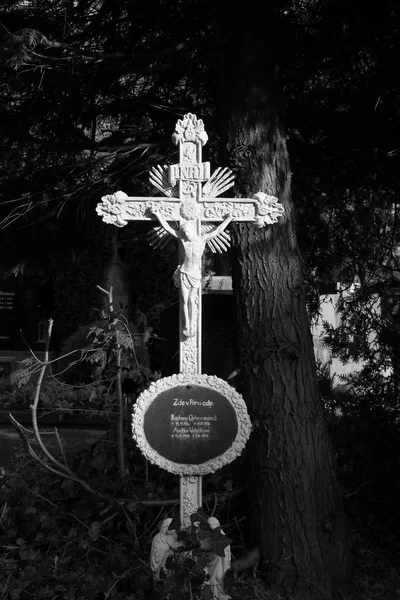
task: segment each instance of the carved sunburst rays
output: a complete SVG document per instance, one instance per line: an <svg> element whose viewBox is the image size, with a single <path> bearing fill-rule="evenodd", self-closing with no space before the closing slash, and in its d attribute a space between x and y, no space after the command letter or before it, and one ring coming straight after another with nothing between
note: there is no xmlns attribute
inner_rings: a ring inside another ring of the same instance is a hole
<svg viewBox="0 0 400 600"><path fill-rule="evenodd" d="M151 168L149 175L149 179L150 183L162 193L166 196L171 197L178 197L178 191L177 186L172 186L168 178L168 168L166 165L162 166L158 165Z"/></svg>
<svg viewBox="0 0 400 600"><path fill-rule="evenodd" d="M231 239L228 231L224 230L218 234L214 239L208 240L207 245L213 253L221 253L225 251L230 247L230 243ZM211 223L202 223L201 227L203 235L213 230L215 226Z"/></svg>
<svg viewBox="0 0 400 600"><path fill-rule="evenodd" d="M162 249L166 247L169 242L173 239L171 235L166 232L162 227L155 227L147 234L147 238L150 245L155 249ZM230 246L230 236L228 232L224 230L214 238L206 243L213 253L221 253L227 250ZM211 223L202 223L201 228L203 235L211 231L215 226Z"/></svg>
<svg viewBox="0 0 400 600"><path fill-rule="evenodd" d="M234 185L234 176L230 169L225 168L218 168L204 185L202 191L203 198L215 198L219 196L229 189ZM179 193L178 186L171 186L168 174L168 166L154 166L150 171L149 178L150 183L164 195L170 197L179 197ZM155 227L148 233L148 241L151 246L156 249L161 249L165 248L172 238L162 227ZM218 236L207 242L208 246L213 253L221 253L227 250L230 245L230 235L226 230L221 232ZM197 219L197 202L186 200L181 206L180 211L181 217L186 220ZM202 235L210 232L215 227L210 223L202 223L201 228Z"/></svg>
<svg viewBox="0 0 400 600"><path fill-rule="evenodd" d="M213 198L217 197L229 189L234 185L234 176L230 169L223 167L219 167L213 174L203 187L202 194L203 192L203 197Z"/></svg>
<svg viewBox="0 0 400 600"><path fill-rule="evenodd" d="M162 227L158 226L151 229L147 235L148 242L152 248L157 249L164 249L173 238Z"/></svg>

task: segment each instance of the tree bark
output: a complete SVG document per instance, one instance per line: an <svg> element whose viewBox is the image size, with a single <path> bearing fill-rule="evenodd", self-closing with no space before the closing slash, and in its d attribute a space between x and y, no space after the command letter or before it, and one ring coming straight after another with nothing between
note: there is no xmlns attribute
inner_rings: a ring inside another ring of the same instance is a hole
<svg viewBox="0 0 400 600"><path fill-rule="evenodd" d="M229 27L224 28L225 42L220 74L230 166L236 175L236 196L249 197L259 191L278 196L285 209L285 214L278 224L259 229L247 224L235 224L232 228L233 247L233 280L237 306L238 356L243 391L254 427L248 446L250 473L250 501L253 533L260 545L263 565L267 569L272 589L298 600L325 600L336 596L338 590L345 590L349 564L346 531L346 522L341 494L337 484L333 457L318 390L312 340L306 310L302 262L292 224L293 214L290 196L290 173L286 138L280 121L274 52L277 42L274 38L274 9L264 15L265 3L250 1L240 13L231 8Z"/></svg>

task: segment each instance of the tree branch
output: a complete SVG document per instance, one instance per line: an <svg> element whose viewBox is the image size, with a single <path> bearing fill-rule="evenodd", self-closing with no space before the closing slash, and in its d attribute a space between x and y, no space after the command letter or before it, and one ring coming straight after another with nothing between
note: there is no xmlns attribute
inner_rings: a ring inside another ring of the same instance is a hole
<svg viewBox="0 0 400 600"><path fill-rule="evenodd" d="M64 459L64 464L55 458L47 448L42 440L38 425L37 416L37 411L40 395L41 386L47 365L49 361L49 350L53 321L49 319L46 343L44 355L44 360L41 364L41 368L35 390L35 395L33 405L31 406L32 416L32 422L35 439L40 449L51 464L46 463L35 451L24 433L24 429L10 413L9 417L10 421L17 430L24 447L34 459L46 469L64 478L75 482L82 486L85 490L108 502L115 502L115 500L104 495L95 490L83 480L76 476L70 468L66 461L60 438L56 430L56 436L60 445L61 453Z"/></svg>

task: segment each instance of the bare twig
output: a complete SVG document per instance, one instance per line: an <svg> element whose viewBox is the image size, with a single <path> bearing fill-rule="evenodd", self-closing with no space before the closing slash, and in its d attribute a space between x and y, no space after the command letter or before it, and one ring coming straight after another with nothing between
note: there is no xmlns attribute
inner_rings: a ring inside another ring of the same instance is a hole
<svg viewBox="0 0 400 600"><path fill-rule="evenodd" d="M348 498L353 496L357 494L363 487L369 483L377 482L380 481L384 481L381 479L373 479L371 480L366 480L359 485L354 491L344 495L344 498Z"/></svg>
<svg viewBox="0 0 400 600"><path fill-rule="evenodd" d="M75 475L68 465L65 459L65 455L57 431L56 435L60 445L62 455L64 459L64 464L54 457L43 442L38 426L37 413L41 387L48 361L49 351L53 320L49 318L49 323L48 328L44 360L41 364L41 370L36 384L34 401L31 407L32 415L32 423L35 439L40 449L50 463L45 462L35 451L26 436L23 426L10 414L9 419L17 431L24 447L33 458L46 469L66 479L72 480L80 485L87 491L108 502L114 502L114 500L93 489L89 484Z"/></svg>
<svg viewBox="0 0 400 600"><path fill-rule="evenodd" d="M40 448L46 448L46 457L50 457L49 459L54 466L44 461L35 451L26 436L20 423L10 414L9 419L19 435L24 448L34 460L47 470L65 479L70 480L82 486L85 490L101 499L111 503L117 501L95 490L88 484L73 473L69 467L64 465L54 458L44 445L42 439ZM41 435L39 432L39 438ZM59 468L55 468L56 465Z"/></svg>
<svg viewBox="0 0 400 600"><path fill-rule="evenodd" d="M11 577L11 573L10 573L7 579L3 589L2 593L0 597L0 600L4 598L6 598L7 586L8 588L9 581Z"/></svg>
<svg viewBox="0 0 400 600"><path fill-rule="evenodd" d="M128 514L128 513L123 505L121 504L120 506L124 513L125 517L132 532L134 539L134 544L136 548L139 548L139 541L137 535L136 529L132 520Z"/></svg>
<svg viewBox="0 0 400 600"><path fill-rule="evenodd" d="M218 498L217 494L215 492L214 497L214 503L213 508L211 514L211 516L214 516L217 506Z"/></svg>
<svg viewBox="0 0 400 600"><path fill-rule="evenodd" d="M113 589L118 582L126 576L126 573L124 573L119 577L117 578L108 591L105 596L105 600L109 597Z"/></svg>
<svg viewBox="0 0 400 600"><path fill-rule="evenodd" d="M58 430L55 426L54 431L58 444L64 463L64 464L69 470L69 466L66 457L64 444L58 432Z"/></svg>
<svg viewBox="0 0 400 600"><path fill-rule="evenodd" d="M53 323L53 319L49 319L49 321L45 351L45 356L36 386L34 401L31 407L32 413L32 422L35 438L42 452L49 460L55 466L62 471L66 471L67 474L74 477L74 473L70 472L69 467L67 467L57 460L47 449L42 440L39 429L37 419L37 410L39 401L42 382L47 365L51 335Z"/></svg>
<svg viewBox="0 0 400 600"><path fill-rule="evenodd" d="M8 510L8 505L7 501L6 501L3 507L0 517L0 523L2 522L6 515Z"/></svg>
<svg viewBox="0 0 400 600"><path fill-rule="evenodd" d="M78 477L68 468L58 461L47 451L51 461L53 464L60 465L61 468L56 468L42 459L33 448L30 442L26 436L20 423L10 414L9 419L19 435L24 448L32 458L47 470L59 476L77 483L83 487L89 492L108 502L113 502L113 499L106 496L95 490L84 481ZM45 448L43 441L41 445Z"/></svg>

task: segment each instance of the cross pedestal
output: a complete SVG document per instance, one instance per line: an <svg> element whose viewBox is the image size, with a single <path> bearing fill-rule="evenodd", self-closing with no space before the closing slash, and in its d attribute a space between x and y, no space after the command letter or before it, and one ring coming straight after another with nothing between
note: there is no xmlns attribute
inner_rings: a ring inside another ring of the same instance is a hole
<svg viewBox="0 0 400 600"><path fill-rule="evenodd" d="M217 198L234 185L234 176L228 168L219 168L210 176L210 162L202 162L202 147L206 144L208 137L202 120L189 112L182 120L178 120L172 139L179 149L179 164L153 167L150 172L150 182L165 197L131 197L120 191L103 197L96 210L105 222L122 228L130 221L155 220L159 226L155 230L150 243L155 247L161 247L173 236L179 241L180 263L174 274L174 280L180 291L180 374L201 374L201 321L202 257L207 244L213 252L222 252L229 247L230 237L226 229L230 222L253 222L259 227L275 223L285 210L275 197L258 191L252 198ZM188 517L202 504L201 475L182 474L180 482L181 522L188 525Z"/></svg>

